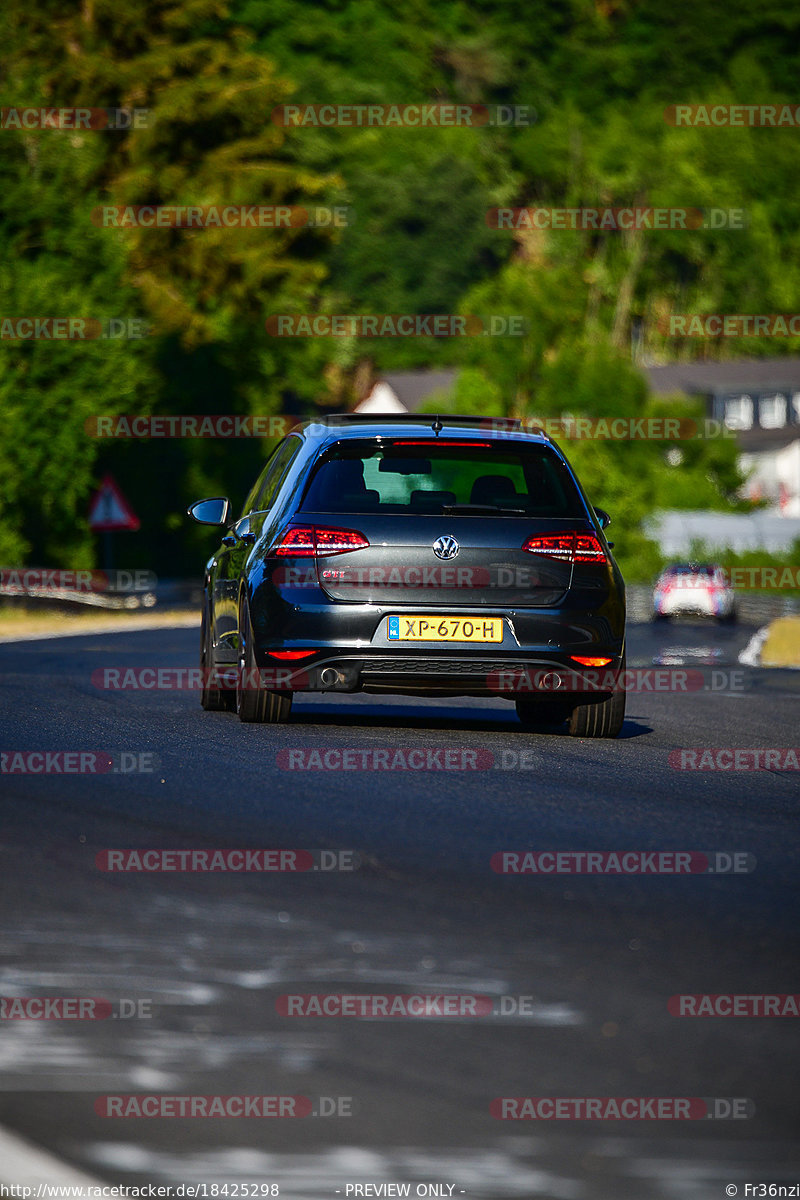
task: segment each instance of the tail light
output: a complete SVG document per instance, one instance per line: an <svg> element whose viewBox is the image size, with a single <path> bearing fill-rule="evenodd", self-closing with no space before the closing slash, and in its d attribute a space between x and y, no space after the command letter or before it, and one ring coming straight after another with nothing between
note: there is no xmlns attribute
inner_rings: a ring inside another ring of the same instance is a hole
<svg viewBox="0 0 800 1200"><path fill-rule="evenodd" d="M314 557L332 555L368 547L370 542L360 532L348 529L313 526L289 526L284 532L272 552L277 556Z"/></svg>
<svg viewBox="0 0 800 1200"><path fill-rule="evenodd" d="M569 563L598 563L607 561L605 550L595 534L568 531L560 533L530 536L524 543L522 549L541 556Z"/></svg>
<svg viewBox="0 0 800 1200"><path fill-rule="evenodd" d="M584 667L601 667L610 665L614 659L607 657L593 657L571 656L573 661Z"/></svg>

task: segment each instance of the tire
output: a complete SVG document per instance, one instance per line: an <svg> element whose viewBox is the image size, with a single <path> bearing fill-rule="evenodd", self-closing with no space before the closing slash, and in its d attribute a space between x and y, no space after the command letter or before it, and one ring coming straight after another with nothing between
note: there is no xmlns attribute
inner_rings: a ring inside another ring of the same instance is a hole
<svg viewBox="0 0 800 1200"><path fill-rule="evenodd" d="M270 691L261 685L260 677L254 654L252 627L247 603L243 601L240 606L239 627L239 640L240 646L236 693L236 710L241 721L245 723L283 723L289 718L292 705L292 693Z"/></svg>
<svg viewBox="0 0 800 1200"><path fill-rule="evenodd" d="M516 709L520 722L525 726L529 728L561 724L569 718L572 707L567 703L555 701L542 701L525 698L516 700Z"/></svg>
<svg viewBox="0 0 800 1200"><path fill-rule="evenodd" d="M572 736L588 738L616 738L621 731L624 721L626 705L626 691L620 687L605 700L588 704L578 705L573 711L569 720L569 732ZM619 672L625 672L625 657L624 652Z"/></svg>
<svg viewBox="0 0 800 1200"><path fill-rule="evenodd" d="M202 679L200 702L203 709L207 711L232 711L235 706L235 693L231 690L221 688L217 686L207 686L208 678L217 666L213 650L212 627L210 605L207 595L204 599L201 626L201 640L200 663Z"/></svg>

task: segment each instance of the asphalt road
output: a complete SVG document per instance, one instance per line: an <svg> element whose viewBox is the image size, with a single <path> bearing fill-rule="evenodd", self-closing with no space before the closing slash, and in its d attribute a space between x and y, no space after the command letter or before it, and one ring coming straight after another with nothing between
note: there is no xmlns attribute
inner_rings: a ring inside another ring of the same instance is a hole
<svg viewBox="0 0 800 1200"><path fill-rule="evenodd" d="M675 993L798 993L797 945L800 773L788 771L683 771L670 766L669 752L686 747L787 747L798 741L799 673L739 668L736 657L752 630L695 624L630 628L628 663L703 670L701 691L631 694L623 737L611 743L525 732L505 701L418 701L370 697L299 699L286 727L243 726L231 714L203 714L193 691L100 690L92 680L98 668L194 666L197 634L189 629L0 645L0 704L3 751L103 751L155 755L152 773L2 775L2 886L5 936L0 957L0 996L97 996L152 1015L94 1021L0 1021L0 1121L113 1183L270 1182L294 1198L345 1197L348 1185L433 1184L471 1197L666 1198L722 1197L726 1184L798 1182L798 1021L787 1018L676 1019L667 1006ZM499 875L489 865L495 852L530 851L722 851L753 855L756 869L740 874L669 876ZM103 849L273 847L356 852L359 870L293 873L108 873L95 864ZM493 1098L520 1097L738 1097L752 1101L749 1119L688 1121L498 1121L489 1112ZM337 1098L350 1114L292 1120L107 1118L94 1112L98 1096L123 1094L296 1095ZM497 1016L376 1020L281 1016L277 997L289 993L420 993L491 996ZM445 751L481 750L481 770L287 770L288 751L423 749L443 764Z"/></svg>

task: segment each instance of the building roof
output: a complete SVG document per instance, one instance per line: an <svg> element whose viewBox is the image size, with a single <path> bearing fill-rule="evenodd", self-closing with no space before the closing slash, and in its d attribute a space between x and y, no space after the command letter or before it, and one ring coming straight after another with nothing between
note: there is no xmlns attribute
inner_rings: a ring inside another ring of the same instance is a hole
<svg viewBox="0 0 800 1200"><path fill-rule="evenodd" d="M800 428L796 425L787 425L776 429L766 429L755 427L748 430L741 430L736 432L738 446L741 451L751 453L764 453L777 452L800 439Z"/></svg>
<svg viewBox="0 0 800 1200"><path fill-rule="evenodd" d="M675 363L644 368L652 391L658 396L683 392L689 395L732 392L750 389L755 390L800 391L800 358L777 358L744 359L721 362L697 362Z"/></svg>

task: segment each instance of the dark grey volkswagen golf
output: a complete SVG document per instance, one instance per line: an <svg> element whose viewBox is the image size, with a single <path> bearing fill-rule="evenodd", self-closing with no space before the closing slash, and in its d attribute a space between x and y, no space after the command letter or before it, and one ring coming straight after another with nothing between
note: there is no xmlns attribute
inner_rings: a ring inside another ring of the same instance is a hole
<svg viewBox="0 0 800 1200"><path fill-rule="evenodd" d="M625 598L623 581L604 534L609 516L589 503L562 452L547 436L522 431L518 422L481 418L352 416L308 422L290 433L274 450L235 520L226 497L198 501L187 511L199 523L226 526L221 546L206 565L201 640L204 709L235 709L242 721L285 721L289 715L294 691L363 692L427 696L491 696L509 698L526 726L569 722L570 733L586 737L617 737L624 719Z"/></svg>

